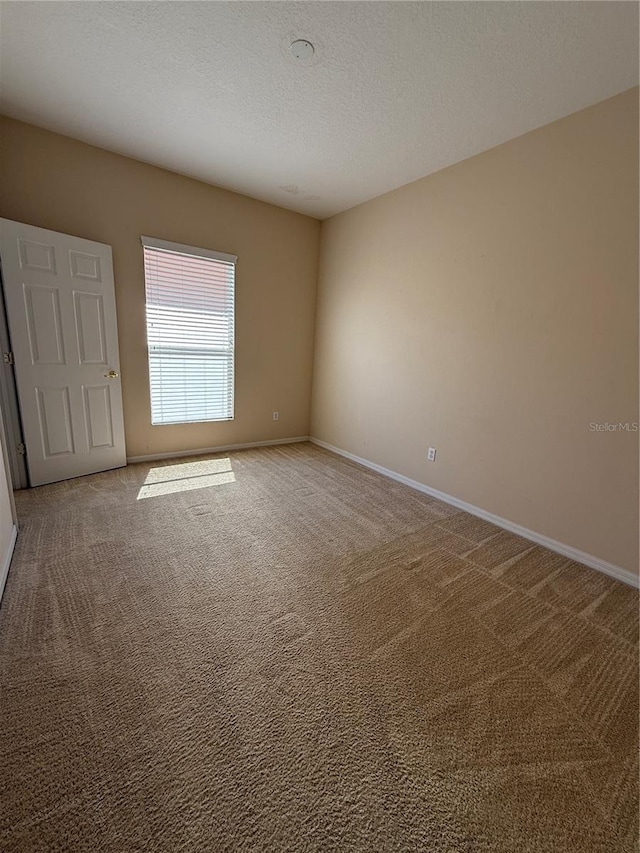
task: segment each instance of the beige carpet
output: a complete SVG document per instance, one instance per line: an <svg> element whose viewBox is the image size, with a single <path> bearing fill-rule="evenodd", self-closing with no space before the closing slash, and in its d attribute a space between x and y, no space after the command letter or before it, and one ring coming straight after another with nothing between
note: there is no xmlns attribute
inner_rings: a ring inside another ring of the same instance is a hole
<svg viewBox="0 0 640 853"><path fill-rule="evenodd" d="M141 465L18 494L21 533L0 616L0 850L22 851L322 851L472 853L476 851L610 853L636 850L638 786L637 593L623 585L310 445L292 445L204 459Z"/></svg>

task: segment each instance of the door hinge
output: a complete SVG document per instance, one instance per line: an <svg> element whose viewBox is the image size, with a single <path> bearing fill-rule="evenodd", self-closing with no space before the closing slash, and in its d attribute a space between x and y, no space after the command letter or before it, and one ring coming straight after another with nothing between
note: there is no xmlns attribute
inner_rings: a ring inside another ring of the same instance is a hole
<svg viewBox="0 0 640 853"><path fill-rule="evenodd" d="M14 356L13 352L4 352L3 355L3 362L9 365L15 365Z"/></svg>
<svg viewBox="0 0 640 853"><path fill-rule="evenodd" d="M26 447L24 443L19 443L17 446L18 453L23 456L26 455Z"/></svg>

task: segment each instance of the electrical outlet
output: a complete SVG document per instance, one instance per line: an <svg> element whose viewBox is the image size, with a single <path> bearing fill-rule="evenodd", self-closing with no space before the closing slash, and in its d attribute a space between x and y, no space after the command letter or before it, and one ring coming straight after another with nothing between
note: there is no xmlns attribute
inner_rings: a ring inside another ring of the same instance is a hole
<svg viewBox="0 0 640 853"><path fill-rule="evenodd" d="M273 421L278 421L279 419L279 413L278 411L274 411L272 417L273 417Z"/></svg>
<svg viewBox="0 0 640 853"><path fill-rule="evenodd" d="M431 446L428 450L428 461L433 462L435 461L436 457L436 449L432 447Z"/></svg>

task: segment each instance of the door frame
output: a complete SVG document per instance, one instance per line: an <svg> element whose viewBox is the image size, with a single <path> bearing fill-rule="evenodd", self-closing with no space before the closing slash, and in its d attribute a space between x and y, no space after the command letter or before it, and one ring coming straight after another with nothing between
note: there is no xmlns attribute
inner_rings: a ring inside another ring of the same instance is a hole
<svg viewBox="0 0 640 853"><path fill-rule="evenodd" d="M2 262L0 257L0 408L4 416L5 444L6 453L13 490L23 489L29 487L28 471L26 463L26 452L20 452L25 446L23 436L20 410L15 375L15 368L10 364L4 362L2 356L12 351L5 304L4 289L2 275Z"/></svg>
<svg viewBox="0 0 640 853"><path fill-rule="evenodd" d="M9 501L12 518L12 528L6 552L4 554L0 553L0 602L1 602L10 568L18 533L18 521L13 492L12 476L9 464L8 443L6 439L5 426L2 400L0 400L0 457L3 460L4 464Z"/></svg>

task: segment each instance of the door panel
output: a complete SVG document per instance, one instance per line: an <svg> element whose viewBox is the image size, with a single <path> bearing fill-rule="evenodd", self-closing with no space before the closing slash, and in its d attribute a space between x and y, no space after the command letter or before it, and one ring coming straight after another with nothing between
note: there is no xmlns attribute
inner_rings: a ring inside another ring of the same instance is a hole
<svg viewBox="0 0 640 853"><path fill-rule="evenodd" d="M99 256L75 251L71 250L69 254L71 266L71 273L74 278L92 280L90 281L101 282L101 273L100 260Z"/></svg>
<svg viewBox="0 0 640 853"><path fill-rule="evenodd" d="M126 465L114 285L110 246L2 219L0 223L0 248L7 311L31 485L37 485Z"/></svg>
<svg viewBox="0 0 640 853"><path fill-rule="evenodd" d="M79 351L79 359L81 364L90 364L107 365L107 357L104 312L102 295L98 294L75 291L74 300L76 327Z"/></svg>
<svg viewBox="0 0 640 853"><path fill-rule="evenodd" d="M113 446L113 439L111 406L110 387L106 384L101 386L83 387L85 407L85 414L87 423L89 447L92 449Z"/></svg>
<svg viewBox="0 0 640 853"><path fill-rule="evenodd" d="M37 405L43 451L45 459L63 454L74 454L74 447L69 392L69 387L56 388L48 387L46 388L36 388Z"/></svg>
<svg viewBox="0 0 640 853"><path fill-rule="evenodd" d="M32 364L65 364L62 329L61 325L59 293L57 288L37 286L24 284L24 299L26 316L28 327L31 358Z"/></svg>
<svg viewBox="0 0 640 853"><path fill-rule="evenodd" d="M18 239L19 255L21 268L26 270L55 273L55 251L54 246L22 239Z"/></svg>

